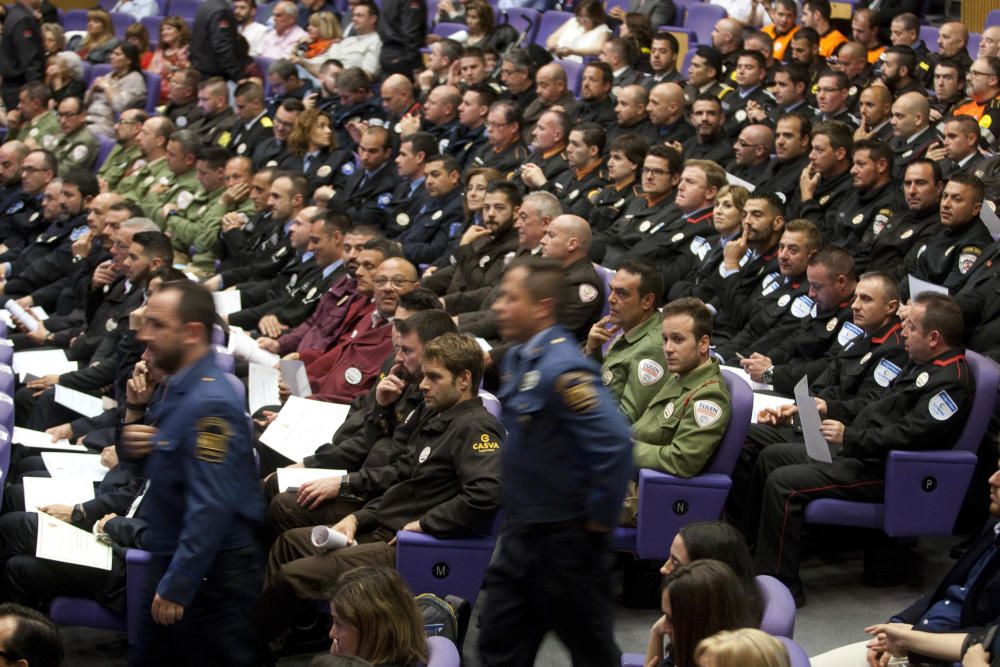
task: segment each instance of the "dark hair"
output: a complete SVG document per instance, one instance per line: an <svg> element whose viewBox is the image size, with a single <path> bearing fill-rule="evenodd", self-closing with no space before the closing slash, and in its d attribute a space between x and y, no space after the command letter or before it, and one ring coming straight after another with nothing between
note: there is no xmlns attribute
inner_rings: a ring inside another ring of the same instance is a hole
<svg viewBox="0 0 1000 667"><path fill-rule="evenodd" d="M723 111L722 101L714 94L710 93L698 93L692 103L692 110L693 108L693 104L699 102L707 102L713 104L719 109L720 113Z"/></svg>
<svg viewBox="0 0 1000 667"><path fill-rule="evenodd" d="M14 603L2 603L0 607L0 618L12 617L16 619L16 627L7 644L8 657L13 662L24 658L31 666L45 667L56 667L63 661L64 653L61 640L57 626L48 617L36 610Z"/></svg>
<svg viewBox="0 0 1000 667"><path fill-rule="evenodd" d="M438 153L438 142L433 135L427 132L416 132L405 136L400 139L400 144L407 143L411 143L413 148L414 153L423 153L425 164L430 158Z"/></svg>
<svg viewBox="0 0 1000 667"><path fill-rule="evenodd" d="M39 148L28 152L30 153L40 153L43 157L43 168L52 172L54 177L58 175L58 167L59 165L58 160L53 152L48 150Z"/></svg>
<svg viewBox="0 0 1000 667"><path fill-rule="evenodd" d="M142 55L136 45L126 40L123 40L118 42L115 48L120 49L125 57L129 60L129 71L141 71L141 57Z"/></svg>
<svg viewBox="0 0 1000 667"><path fill-rule="evenodd" d="M579 0L575 4L573 10L574 15L578 16L583 15L591 19L597 25L607 23L608 18L603 5L599 0Z"/></svg>
<svg viewBox="0 0 1000 667"><path fill-rule="evenodd" d="M808 266L821 266L825 267L831 276L845 275L852 279L855 277L855 264L854 259L848 251L842 247L837 245L827 245L815 253L809 260Z"/></svg>
<svg viewBox="0 0 1000 667"><path fill-rule="evenodd" d="M812 136L822 135L827 136L834 150L842 148L846 150L848 161L853 153L853 132L846 124L836 121L825 121L817 124L813 130Z"/></svg>
<svg viewBox="0 0 1000 667"><path fill-rule="evenodd" d="M25 92L29 99L39 102L47 108L51 98L51 89L41 81L33 81L22 86L21 91Z"/></svg>
<svg viewBox="0 0 1000 667"><path fill-rule="evenodd" d="M804 218L796 218L786 222L783 233L801 233L805 235L806 243L812 251L819 250L823 245L823 239L822 234L816 224L809 220Z"/></svg>
<svg viewBox="0 0 1000 667"><path fill-rule="evenodd" d="M457 333L457 328L450 315L440 309L428 309L411 314L409 318L394 321L399 335L407 335L411 332L415 332L419 340L425 344L437 337L450 333Z"/></svg>
<svg viewBox="0 0 1000 667"><path fill-rule="evenodd" d="M883 271L871 271L863 274L858 278L859 282L865 280L874 280L879 282L884 297L888 300L894 300L898 302L900 298L900 293L898 281L893 275Z"/></svg>
<svg viewBox="0 0 1000 667"><path fill-rule="evenodd" d="M684 162L681 153L675 149L664 144L655 144L648 149L645 157L656 157L667 161L670 174L675 175L680 175L683 169Z"/></svg>
<svg viewBox="0 0 1000 667"><path fill-rule="evenodd" d="M908 76L913 76L916 70L917 58L915 51L910 46L890 46L885 49L884 55L887 57L892 53L900 57L899 66L907 68Z"/></svg>
<svg viewBox="0 0 1000 667"><path fill-rule="evenodd" d="M461 166L454 156L446 154L428 154L425 160L425 165L434 162L441 162L444 168L447 173L461 172ZM438 148L434 145L434 149Z"/></svg>
<svg viewBox="0 0 1000 667"><path fill-rule="evenodd" d="M737 53L737 60L744 57L754 59L760 69L766 70L766 60L762 53L753 50L743 49Z"/></svg>
<svg viewBox="0 0 1000 667"><path fill-rule="evenodd" d="M803 26L793 34L791 41L806 41L810 47L818 47L819 45L820 37L817 31L811 28Z"/></svg>
<svg viewBox="0 0 1000 667"><path fill-rule="evenodd" d="M370 77L364 70L359 67L347 67L337 76L336 83L336 88L340 90L346 90L351 92L362 91L369 92L372 88L372 83Z"/></svg>
<svg viewBox="0 0 1000 667"><path fill-rule="evenodd" d="M973 188L973 199L981 204L984 199L985 195L985 186L983 181L975 175L963 171L959 171L949 177L948 181Z"/></svg>
<svg viewBox="0 0 1000 667"><path fill-rule="evenodd" d="M713 314L700 299L693 297L684 297L668 302L662 309L662 318L687 315L693 319L693 333L696 339L700 339L705 336L711 337L713 326Z"/></svg>
<svg viewBox="0 0 1000 667"><path fill-rule="evenodd" d="M479 98L479 102L481 106L491 107L496 102L498 97L497 93L489 84L481 82L470 86L466 89L466 92L474 92Z"/></svg>
<svg viewBox="0 0 1000 667"><path fill-rule="evenodd" d="M794 62L783 63L778 66L775 71L786 73L793 85L801 83L808 87L810 80L810 74L808 69L804 64Z"/></svg>
<svg viewBox="0 0 1000 667"><path fill-rule="evenodd" d="M202 284L189 280L183 280L165 283L160 291L175 290L181 292L177 307L177 314L183 324L194 323L202 324L204 328L204 339L206 343L210 342L216 318L215 304L212 295Z"/></svg>
<svg viewBox="0 0 1000 667"><path fill-rule="evenodd" d="M570 125L570 131L576 131L581 133L584 143L589 147L597 147L599 154L603 154L606 140L606 130L600 125L593 122L587 122L574 126Z"/></svg>
<svg viewBox="0 0 1000 667"><path fill-rule="evenodd" d="M828 78L833 78L836 83L836 88L839 90L847 90L849 87L849 80L846 75L842 72L834 70L825 70L819 75L819 79Z"/></svg>
<svg viewBox="0 0 1000 667"><path fill-rule="evenodd" d="M747 200L765 200L772 213L776 216L784 216L785 212L785 200L776 192L771 190L757 189L748 195Z"/></svg>
<svg viewBox="0 0 1000 667"><path fill-rule="evenodd" d="M800 136L807 137L811 136L812 132L812 121L806 114L796 111L783 113L778 119L778 122L789 119L799 120Z"/></svg>
<svg viewBox="0 0 1000 667"><path fill-rule="evenodd" d="M351 219L345 212L336 210L327 210L322 213L313 220L323 220L323 233L328 237L332 237L334 233L339 232L343 235L349 233L352 229L352 223Z"/></svg>
<svg viewBox="0 0 1000 667"><path fill-rule="evenodd" d="M413 313L421 311L434 310L443 310L440 297L430 289L420 287L399 296L399 306Z"/></svg>
<svg viewBox="0 0 1000 667"><path fill-rule="evenodd" d="M516 123L519 128L523 128L524 124L522 110L516 103L511 100L504 99L494 102L490 107L490 111L497 110L501 110L504 115L504 122L510 124Z"/></svg>
<svg viewBox="0 0 1000 667"><path fill-rule="evenodd" d="M525 256L511 261L504 271L505 275L515 269L524 269L527 274L523 282L523 287L533 301L537 303L550 298L554 303L553 316L557 315L561 306L565 299L565 272L561 264L553 259L538 257Z"/></svg>
<svg viewBox="0 0 1000 667"><path fill-rule="evenodd" d="M728 564L713 559L700 559L678 568L665 577L661 590L669 596L671 607L677 610L672 619L672 632L671 655L674 667L694 667L694 651L699 641L722 630L731 630L755 625L747 599L745 587Z"/></svg>
<svg viewBox="0 0 1000 667"><path fill-rule="evenodd" d="M135 202L130 200L117 202L109 206L109 211L127 211L129 214L129 219L134 218L140 218L145 217L145 213L140 205Z"/></svg>
<svg viewBox="0 0 1000 667"><path fill-rule="evenodd" d="M225 149L220 146L213 145L203 147L198 150L197 160L205 162L209 168L214 170L224 168L230 157L230 153Z"/></svg>
<svg viewBox="0 0 1000 667"><path fill-rule="evenodd" d="M482 379L484 368L484 362L482 350L473 338L456 333L447 333L430 341L424 348L422 357L424 361L431 360L440 362L452 375L457 377L467 370L471 375L470 390L475 393Z"/></svg>
<svg viewBox="0 0 1000 667"><path fill-rule="evenodd" d="M145 231L134 234L132 238L132 242L137 244L143 248L143 254L147 259L151 260L159 258L163 260L165 264L172 265L173 261L173 249L170 239L162 232Z"/></svg>
<svg viewBox="0 0 1000 667"><path fill-rule="evenodd" d="M202 145L200 138L192 131L188 129L174 131L169 137L169 142L174 142L178 144L184 156L197 154Z"/></svg>
<svg viewBox="0 0 1000 667"><path fill-rule="evenodd" d="M677 38L671 33L664 31L659 31L653 35L652 40L653 42L658 41L666 41L669 45L672 52L677 55L679 51L679 44Z"/></svg>
<svg viewBox="0 0 1000 667"><path fill-rule="evenodd" d="M619 151L631 162L636 165L636 173L640 172L645 157L649 148L647 141L639 135L630 133L626 133L618 136L611 142L609 152L614 151Z"/></svg>
<svg viewBox="0 0 1000 667"><path fill-rule="evenodd" d="M707 66L715 69L715 78L717 79L722 75L724 58L721 52L717 49L713 47L704 45L698 47L695 52L695 55L705 60Z"/></svg>
<svg viewBox="0 0 1000 667"><path fill-rule="evenodd" d="M976 137L976 145L981 137L981 127L974 116L963 114L962 115L952 116L945 119L945 123L952 122L959 123L959 131L964 134L974 134Z"/></svg>
<svg viewBox="0 0 1000 667"><path fill-rule="evenodd" d="M918 165L927 165L932 169L933 181L935 184L940 183L943 179L943 173L939 162L925 157L921 158L915 159L905 166L908 170L911 166ZM905 171L904 169L903 179L905 182Z"/></svg>
<svg viewBox="0 0 1000 667"><path fill-rule="evenodd" d="M304 111L305 107L301 100L294 98L287 98L281 102L280 107L279 107L287 112L296 113Z"/></svg>
<svg viewBox="0 0 1000 667"><path fill-rule="evenodd" d="M586 64L585 69L590 68L601 71L603 83L611 85L613 82L614 76L612 71L610 65L602 61L592 61Z"/></svg>
<svg viewBox="0 0 1000 667"><path fill-rule="evenodd" d="M631 274L639 276L640 280L639 287L639 293L640 299L649 294L654 294L654 308L662 300L664 289L663 279L658 270L646 263L631 259L627 259L619 265L618 270L624 271Z"/></svg>
<svg viewBox="0 0 1000 667"><path fill-rule="evenodd" d="M807 11L819 12L824 21L829 22L832 14L832 10L830 0L803 0L803 9Z"/></svg>
<svg viewBox="0 0 1000 667"><path fill-rule="evenodd" d="M914 13L906 12L896 16L891 20L894 22L899 21L903 29L917 33L919 32L920 24L919 18Z"/></svg>
<svg viewBox="0 0 1000 667"><path fill-rule="evenodd" d="M501 193L506 196L512 207L519 207L523 201L523 197L519 188L511 181L502 180L500 181L494 181L488 184L486 190L486 194Z"/></svg>
<svg viewBox="0 0 1000 667"><path fill-rule="evenodd" d="M63 184L68 184L75 185L79 190L83 198L95 196L100 193L100 187L95 173L88 169L78 167L71 169L61 177Z"/></svg>
<svg viewBox="0 0 1000 667"><path fill-rule="evenodd" d="M935 331L939 332L947 345L956 346L961 344L964 328L962 311L951 296L929 292L923 292L917 295L911 295L912 303L924 306L925 310L920 326L924 332Z"/></svg>
<svg viewBox="0 0 1000 667"><path fill-rule="evenodd" d="M363 244L362 249L377 251L383 255L383 260L393 258L403 257L403 253L401 245L397 242L381 237L370 239Z"/></svg>
<svg viewBox="0 0 1000 667"><path fill-rule="evenodd" d="M150 272L149 277L149 282L158 277L164 284L176 281L184 281L188 279L184 272L170 265L166 264Z"/></svg>
<svg viewBox="0 0 1000 667"><path fill-rule="evenodd" d="M868 151L870 158L875 162L886 161L889 175L892 173L894 164L894 154L888 143L869 139L855 142L853 148L854 154L861 150Z"/></svg>

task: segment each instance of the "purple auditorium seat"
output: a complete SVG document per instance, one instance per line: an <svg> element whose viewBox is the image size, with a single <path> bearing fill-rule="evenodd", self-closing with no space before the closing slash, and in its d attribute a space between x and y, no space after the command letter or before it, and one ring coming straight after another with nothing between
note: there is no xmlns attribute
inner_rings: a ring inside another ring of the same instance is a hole
<svg viewBox="0 0 1000 667"><path fill-rule="evenodd" d="M919 39L923 40L928 49L937 54L938 48L938 43L939 27L928 25L921 25L919 32Z"/></svg>
<svg viewBox="0 0 1000 667"><path fill-rule="evenodd" d="M136 18L130 14L122 12L111 12L110 14L115 35L120 39L123 39L125 34L125 30L131 25L137 22Z"/></svg>
<svg viewBox="0 0 1000 667"><path fill-rule="evenodd" d="M222 371L230 374L234 372L235 364L235 358L222 346L216 346L215 353L215 360L216 364Z"/></svg>
<svg viewBox="0 0 1000 667"><path fill-rule="evenodd" d="M264 90L265 98L269 99L272 93L270 81L268 76L268 72L273 59L262 56L254 56L253 59L255 63L261 70L264 76Z"/></svg>
<svg viewBox="0 0 1000 667"><path fill-rule="evenodd" d="M976 454L996 405L1000 368L991 360L973 351L966 351L966 358L974 377L976 392L969 416L952 450L890 451L887 462L883 503L869 503L830 499L818 499L807 504L805 510L805 521L814 524L828 524L867 528L882 529L889 537L913 537L951 534L977 461Z"/></svg>
<svg viewBox="0 0 1000 667"><path fill-rule="evenodd" d="M13 371L9 365L4 364L0 364L0 396L13 397L15 382L15 377Z"/></svg>
<svg viewBox="0 0 1000 667"><path fill-rule="evenodd" d="M99 0L98 6L106 11L110 12L117 3L118 0Z"/></svg>
<svg viewBox="0 0 1000 667"><path fill-rule="evenodd" d="M111 72L111 66L108 64L96 64L91 66L89 70L85 69L86 81L88 88L94 80Z"/></svg>
<svg viewBox="0 0 1000 667"><path fill-rule="evenodd" d="M202 3L202 0L170 0L169 7L170 15L175 15L180 16L190 23L194 21L195 16L199 7Z"/></svg>
<svg viewBox="0 0 1000 667"><path fill-rule="evenodd" d="M769 634L779 637L793 638L796 615L796 608L793 596L787 587L776 578L765 575L756 576L756 585L760 596L763 613L760 624L760 629Z"/></svg>
<svg viewBox="0 0 1000 667"><path fill-rule="evenodd" d="M525 35L521 42L523 44L531 44L534 40L541 21L541 14L536 10L532 8L511 7L506 10L505 14L507 23L516 30L519 35Z"/></svg>
<svg viewBox="0 0 1000 667"><path fill-rule="evenodd" d="M463 24L455 23L441 22L433 27L432 34L442 37L448 37L455 33L467 30L467 26Z"/></svg>
<svg viewBox="0 0 1000 667"><path fill-rule="evenodd" d="M147 90L147 94L144 108L147 113L151 115L155 114L159 102L161 89L161 76L155 73L146 71L141 72L146 84Z"/></svg>
<svg viewBox="0 0 1000 667"><path fill-rule="evenodd" d="M612 535L615 550L634 552L642 559L665 559L676 532L685 525L699 521L716 521L720 517L732 483L731 476L750 424L753 401L753 392L745 381L726 371L722 372L731 397L731 419L719 447L707 465L705 472L689 479L647 469L640 470L637 527L617 527Z"/></svg>
<svg viewBox="0 0 1000 667"><path fill-rule="evenodd" d="M682 77L687 78L689 68L694 55L695 55L695 48L689 48L685 55L682 66L680 70Z"/></svg>
<svg viewBox="0 0 1000 667"><path fill-rule="evenodd" d="M0 427L5 428L9 433L13 433L15 412L12 397L6 394L0 397Z"/></svg>
<svg viewBox="0 0 1000 667"><path fill-rule="evenodd" d="M140 19L140 23L145 27L149 35L152 49L157 44L158 44L160 29L163 20L163 16L150 16Z"/></svg>
<svg viewBox="0 0 1000 667"><path fill-rule="evenodd" d="M10 427L6 424L0 425L0 500L2 500L3 488L5 488L5 484L9 468L11 449L12 416L10 420Z"/></svg>
<svg viewBox="0 0 1000 667"><path fill-rule="evenodd" d="M776 637L785 647L788 651L790 660L790 667L810 667L811 663L808 656L802 648L795 642L792 639L781 636Z"/></svg>
<svg viewBox="0 0 1000 667"><path fill-rule="evenodd" d="M967 51L972 59L976 59L978 54L979 49L982 36L981 33L975 32L970 32L967 44Z"/></svg>
<svg viewBox="0 0 1000 667"><path fill-rule="evenodd" d="M63 27L66 32L73 31L85 31L87 22L87 10L75 9L66 11L63 17Z"/></svg>
<svg viewBox="0 0 1000 667"><path fill-rule="evenodd" d="M49 612L50 617L56 624L88 627L127 633L129 644L136 645L138 637L138 620L143 612L144 599L148 599L144 594L144 589L154 582L149 582L149 566L152 556L150 552L129 548L126 553L126 613L123 617L93 600L81 598L58 597L53 600Z"/></svg>
<svg viewBox="0 0 1000 667"><path fill-rule="evenodd" d="M428 658L427 667L460 667L461 663L461 659L457 648L453 642L446 637L438 636L427 637Z"/></svg>
<svg viewBox="0 0 1000 667"><path fill-rule="evenodd" d="M423 533L399 531L397 535L396 567L414 594L431 593L443 597L450 594L459 596L474 604L481 588L486 569L490 562L496 542L495 537L448 539L439 539Z"/></svg>
<svg viewBox="0 0 1000 667"><path fill-rule="evenodd" d="M1000 9L994 9L989 12L984 23L984 29L994 26L1000 25Z"/></svg>
<svg viewBox="0 0 1000 667"><path fill-rule="evenodd" d="M533 42L545 48L547 39L565 22L573 18L572 12L556 11L548 11L541 15L534 37Z"/></svg>
<svg viewBox="0 0 1000 667"><path fill-rule="evenodd" d="M695 41L699 43L711 43L711 34L717 21L728 16L725 9L719 6L705 3L696 3L688 6L684 23L684 27L694 31L696 35Z"/></svg>
<svg viewBox="0 0 1000 667"><path fill-rule="evenodd" d="M567 88L575 97L579 97L582 80L582 75L585 68L585 63L562 59L556 59L552 62L558 63L566 73L567 79Z"/></svg>
<svg viewBox="0 0 1000 667"><path fill-rule="evenodd" d="M101 135L96 135L99 143L99 150L95 162L93 166L94 170L99 170L113 149L116 143L114 139Z"/></svg>
<svg viewBox="0 0 1000 667"><path fill-rule="evenodd" d="M699 4L699 0L674 0L674 3L676 11L673 25L678 26L684 26L687 14L687 10L691 5Z"/></svg>
<svg viewBox="0 0 1000 667"><path fill-rule="evenodd" d="M492 393L481 390L479 392L479 397L482 401L485 408L490 414L498 420L500 420L502 415L502 407L500 401Z"/></svg>
<svg viewBox="0 0 1000 667"><path fill-rule="evenodd" d="M610 284L612 279L615 274L614 270L595 263L594 265L595 270L602 281L602 285L604 298L604 306L602 310L602 317L608 316L609 311L609 303L608 299L610 294L611 289Z"/></svg>
<svg viewBox="0 0 1000 667"><path fill-rule="evenodd" d="M4 341L4 343L0 345L0 364L5 364L9 365L11 364L14 351L13 345Z"/></svg>

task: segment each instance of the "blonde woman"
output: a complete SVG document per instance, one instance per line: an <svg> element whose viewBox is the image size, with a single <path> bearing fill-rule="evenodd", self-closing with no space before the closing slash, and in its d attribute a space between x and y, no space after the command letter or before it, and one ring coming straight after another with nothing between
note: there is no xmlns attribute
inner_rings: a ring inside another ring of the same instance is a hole
<svg viewBox="0 0 1000 667"><path fill-rule="evenodd" d="M339 23L331 12L318 12L310 16L306 29L307 35L298 44L295 51L287 58L292 62L302 67L315 77L319 77L321 68L324 62L330 58L330 49L342 39L341 27Z"/></svg>
<svg viewBox="0 0 1000 667"><path fill-rule="evenodd" d="M695 651L695 659L697 667L790 667L790 660L787 649L779 640L757 629L751 628L744 628L736 630L720 632L701 641Z"/></svg>
<svg viewBox="0 0 1000 667"><path fill-rule="evenodd" d="M92 64L102 64L107 62L112 50L118 43L114 31L110 15L107 11L99 8L87 11L86 33L80 42L74 41L70 48L76 51L79 56Z"/></svg>
<svg viewBox="0 0 1000 667"><path fill-rule="evenodd" d="M42 25L42 35L46 56L50 57L62 51L66 48L66 41L65 32L61 25L53 23L47 23Z"/></svg>

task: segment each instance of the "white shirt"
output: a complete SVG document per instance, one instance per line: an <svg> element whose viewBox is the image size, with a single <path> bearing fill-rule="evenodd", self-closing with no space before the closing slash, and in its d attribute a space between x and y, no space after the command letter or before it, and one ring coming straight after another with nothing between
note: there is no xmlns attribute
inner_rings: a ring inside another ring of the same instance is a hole
<svg viewBox="0 0 1000 667"><path fill-rule="evenodd" d="M379 61L382 43L377 31L365 35L348 37L333 45L321 56L323 62L331 58L339 59L345 67L359 67L374 77L379 74Z"/></svg>
<svg viewBox="0 0 1000 667"><path fill-rule="evenodd" d="M160 10L156 0L119 0L110 11L117 12L128 13L138 20L145 17L158 15Z"/></svg>
<svg viewBox="0 0 1000 667"><path fill-rule="evenodd" d="M246 40L249 46L249 54L252 56L260 55L259 50L261 41L264 35L269 30L266 26L258 22L254 21L239 28L239 32Z"/></svg>
<svg viewBox="0 0 1000 667"><path fill-rule="evenodd" d="M291 28L283 35L278 35L277 31L273 28L266 29L259 43L259 51L258 55L273 59L286 58L291 55L296 44L302 39L308 36L306 32L300 27L296 25Z"/></svg>

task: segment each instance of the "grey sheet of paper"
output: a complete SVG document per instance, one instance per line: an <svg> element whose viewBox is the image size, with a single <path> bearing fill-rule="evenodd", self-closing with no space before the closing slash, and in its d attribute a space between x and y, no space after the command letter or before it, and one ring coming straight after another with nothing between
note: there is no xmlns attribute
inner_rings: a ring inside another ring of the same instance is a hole
<svg viewBox="0 0 1000 667"><path fill-rule="evenodd" d="M833 462L827 442L820 432L821 419L814 399L809 395L808 382L807 376L803 376L801 380L795 385L794 394L807 452L812 459L823 462Z"/></svg>
<svg viewBox="0 0 1000 667"><path fill-rule="evenodd" d="M912 274L908 274L908 285L911 300L920 294L926 292L942 294L948 296L949 292L948 288L916 277Z"/></svg>

